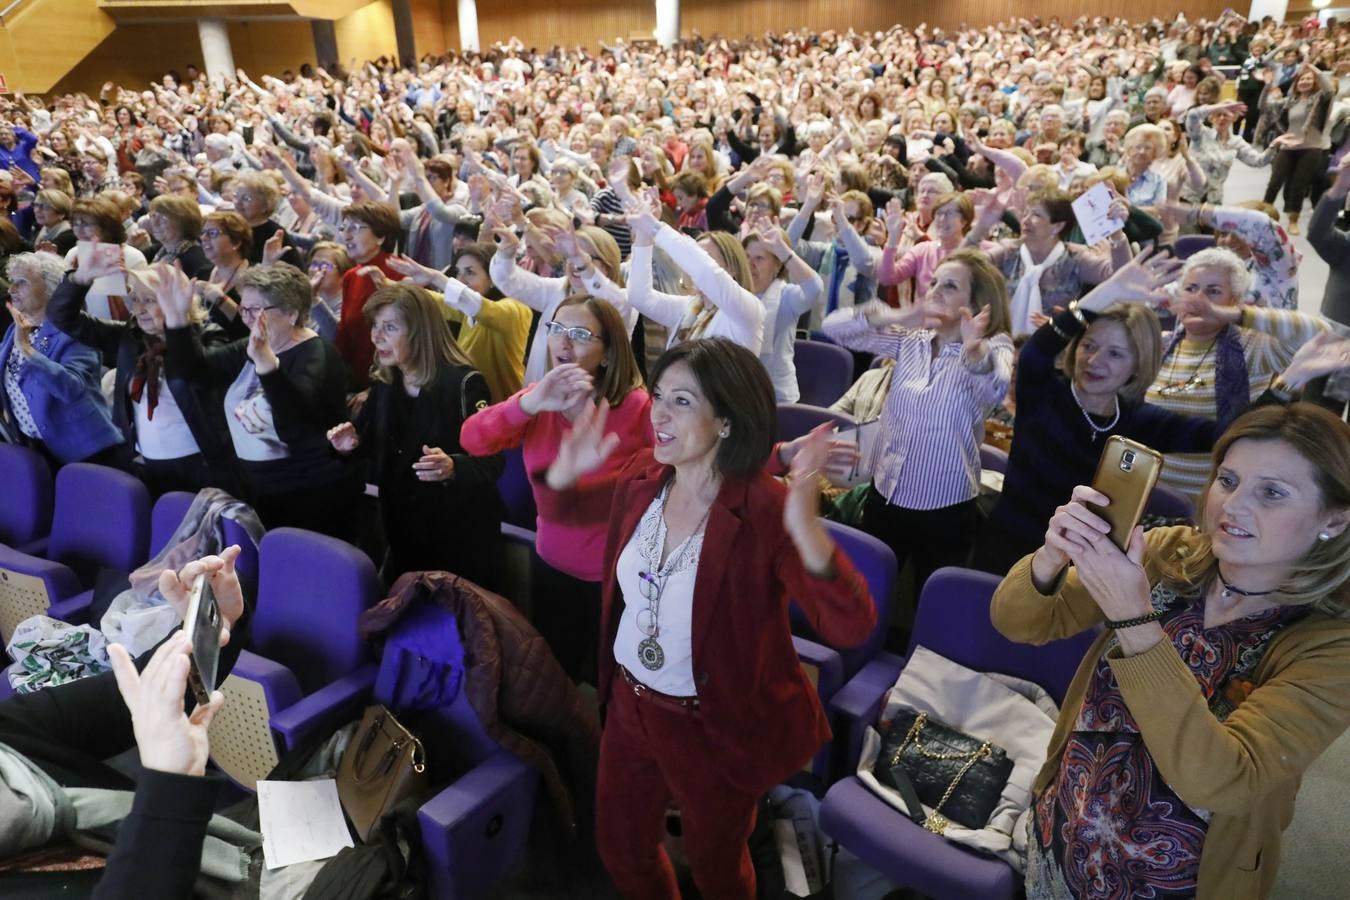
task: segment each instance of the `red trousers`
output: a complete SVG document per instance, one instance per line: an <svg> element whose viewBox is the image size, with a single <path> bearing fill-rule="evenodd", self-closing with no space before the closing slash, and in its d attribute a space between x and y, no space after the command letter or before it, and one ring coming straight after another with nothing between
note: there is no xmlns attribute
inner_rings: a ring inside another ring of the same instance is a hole
<svg viewBox="0 0 1350 900"><path fill-rule="evenodd" d="M673 867L663 847L665 813L671 801L680 808L684 848L697 887L705 900L755 900L755 876L746 844L754 825L757 797L740 792L720 776L718 749L706 737L698 712L673 709L648 696L637 697L633 688L616 672L601 742L597 791L597 840L600 856L622 895L629 900L679 900L680 896Z"/></svg>

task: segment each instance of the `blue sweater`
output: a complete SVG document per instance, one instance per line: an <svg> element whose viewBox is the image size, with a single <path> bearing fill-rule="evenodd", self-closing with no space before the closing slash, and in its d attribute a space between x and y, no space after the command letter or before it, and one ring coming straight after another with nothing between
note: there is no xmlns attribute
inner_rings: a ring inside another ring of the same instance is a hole
<svg viewBox="0 0 1350 900"><path fill-rule="evenodd" d="M1090 428L1071 392L1069 378L1055 367L1057 358L1069 343L1054 328L1072 337L1083 330L1073 315L1065 312L1033 334L1019 355L1016 382L1017 411L1014 434L1002 492L980 539L975 566L1002 576L1019 559L1043 545L1046 528L1057 507L1069 500L1073 487L1091 483L1107 437L1116 433L1162 452L1208 452L1227 424L1212 420L1180 415L1148 403L1120 404L1120 419L1110 431L1099 433Z"/></svg>

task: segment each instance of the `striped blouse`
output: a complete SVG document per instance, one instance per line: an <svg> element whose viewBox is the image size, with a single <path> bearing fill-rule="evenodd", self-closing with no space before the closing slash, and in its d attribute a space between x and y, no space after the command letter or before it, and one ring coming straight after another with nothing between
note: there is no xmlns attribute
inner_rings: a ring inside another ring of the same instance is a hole
<svg viewBox="0 0 1350 900"><path fill-rule="evenodd" d="M1292 311L1245 305L1239 335L1248 372L1251 401L1263 394L1275 376L1285 368L1301 345L1327 327L1326 320ZM1216 348L1212 341L1182 340L1164 360L1158 375L1146 396L1148 402L1173 412L1212 419L1216 418ZM1187 495L1197 506L1210 472L1211 455L1207 453L1167 453L1160 482Z"/></svg>
<svg viewBox="0 0 1350 900"><path fill-rule="evenodd" d="M932 510L971 500L978 495L981 470L978 449L986 416L1005 398L1012 371L1013 350L1010 338L1002 333L988 339L989 351L981 363L968 362L958 341L945 344L933 355L933 330L877 330L867 323L864 307L834 311L822 325L829 338L849 349L896 359L887 399L881 415L883 430L873 468L873 485L891 504L913 510Z"/></svg>

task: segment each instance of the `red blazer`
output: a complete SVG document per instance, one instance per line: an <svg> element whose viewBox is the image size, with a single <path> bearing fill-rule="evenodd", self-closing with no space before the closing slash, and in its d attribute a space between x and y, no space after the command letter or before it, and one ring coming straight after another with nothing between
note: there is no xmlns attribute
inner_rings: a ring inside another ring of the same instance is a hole
<svg viewBox="0 0 1350 900"><path fill-rule="evenodd" d="M390 281L399 281L404 277L388 266L389 253L381 251L365 263L353 266L342 278L342 303L335 344L350 369L351 378L349 383L353 389L361 390L369 386L369 376L374 354L369 325L364 318L363 311L366 303L376 290L376 283L369 277L358 273L362 267L372 265L378 267Z"/></svg>
<svg viewBox="0 0 1350 900"><path fill-rule="evenodd" d="M789 597L794 598L818 634L833 646L854 646L866 639L877 618L867 584L843 552L836 547L832 578L809 574L782 523L785 486L763 471L752 476L725 479L709 515L694 588L692 635L693 664L702 721L718 748L722 771L747 793L759 794L798 771L831 736L815 690L801 669L789 628ZM617 559L637 528L643 514L674 470L655 462L649 448L638 453L618 474L613 495L587 490L552 493L559 507L547 513L560 518L609 519L610 525L606 542L599 661L599 702L606 703L615 669L612 647L624 602L616 578Z"/></svg>

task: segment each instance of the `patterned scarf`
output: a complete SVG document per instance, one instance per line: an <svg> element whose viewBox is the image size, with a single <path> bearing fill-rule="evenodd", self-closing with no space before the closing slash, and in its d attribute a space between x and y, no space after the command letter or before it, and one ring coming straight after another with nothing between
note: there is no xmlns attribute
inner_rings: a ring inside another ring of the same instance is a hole
<svg viewBox="0 0 1350 900"><path fill-rule="evenodd" d="M147 419L153 420L153 413L158 401L165 346L165 341L161 336L144 335L145 348L137 362L130 383L129 390L132 402L140 402L143 394L147 395Z"/></svg>

